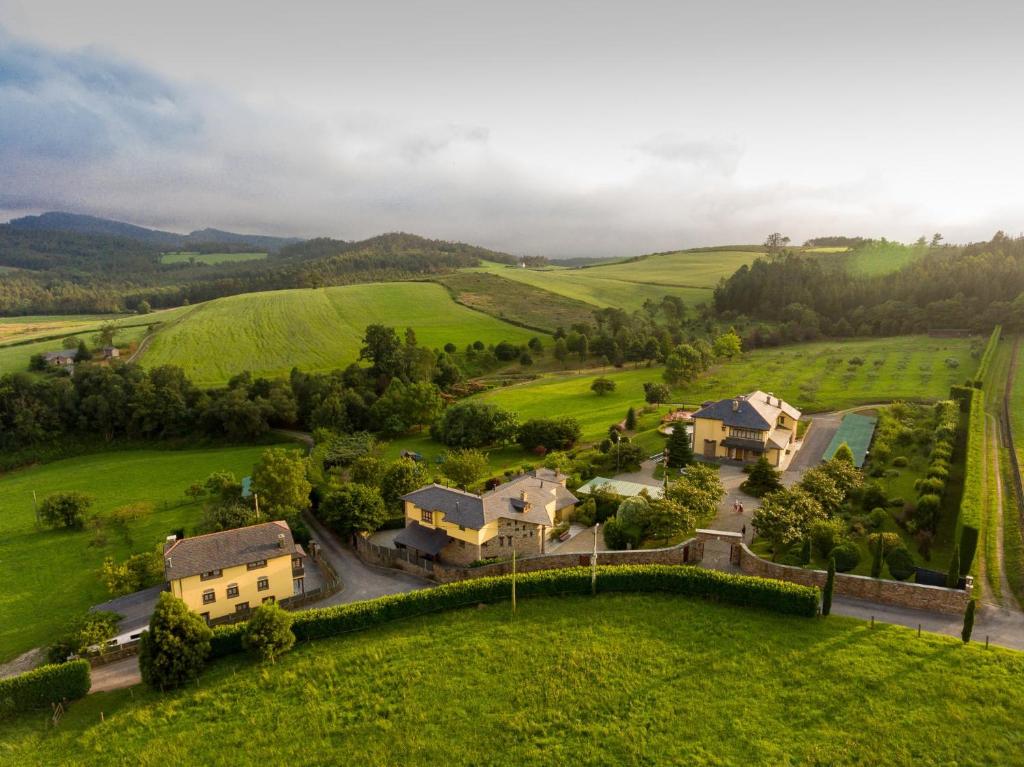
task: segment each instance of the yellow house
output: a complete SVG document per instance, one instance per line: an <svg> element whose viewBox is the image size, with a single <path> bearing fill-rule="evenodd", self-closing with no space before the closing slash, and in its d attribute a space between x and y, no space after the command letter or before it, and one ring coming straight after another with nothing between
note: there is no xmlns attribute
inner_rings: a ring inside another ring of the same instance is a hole
<svg viewBox="0 0 1024 767"><path fill-rule="evenodd" d="M693 451L707 458L728 459L748 462L755 461L763 456L774 466L785 470L799 446L796 441L797 423L801 415L800 411L772 394L759 391L706 404L694 414Z"/></svg>
<svg viewBox="0 0 1024 767"><path fill-rule="evenodd" d="M577 502L576 498L566 487L566 477L551 470L539 469L511 480L482 495L478 495L436 484L425 486L402 497L405 507L405 527L395 538L395 546L416 550L420 557L458 564L465 564L491 557L509 557L514 550L518 555L542 554L545 550L545 542L549 529L568 519Z"/></svg>
<svg viewBox="0 0 1024 767"><path fill-rule="evenodd" d="M246 616L250 610L263 603L283 600L304 593L304 551L294 541L288 524L282 520L182 539L169 539L163 550L165 575L173 595L182 599L190 609L200 614L209 622L236 616Z"/></svg>

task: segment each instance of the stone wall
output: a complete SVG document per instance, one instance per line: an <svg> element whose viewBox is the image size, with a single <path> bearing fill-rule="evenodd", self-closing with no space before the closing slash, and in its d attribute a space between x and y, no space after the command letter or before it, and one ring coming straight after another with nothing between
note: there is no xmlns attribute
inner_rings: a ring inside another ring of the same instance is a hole
<svg viewBox="0 0 1024 767"><path fill-rule="evenodd" d="M954 589L840 573L835 573L834 594L893 606L934 611L953 614L963 614L971 594L971 584L964 590ZM743 573L751 575L797 583L801 585L824 587L827 575L824 571L807 569L770 562L755 555L745 544L740 544L740 567Z"/></svg>
<svg viewBox="0 0 1024 767"><path fill-rule="evenodd" d="M543 552L546 528L540 525L528 522L504 518L498 518L498 534L482 544L480 548L480 556L473 559L484 559L494 557L510 557L514 548L517 557L537 556Z"/></svg>

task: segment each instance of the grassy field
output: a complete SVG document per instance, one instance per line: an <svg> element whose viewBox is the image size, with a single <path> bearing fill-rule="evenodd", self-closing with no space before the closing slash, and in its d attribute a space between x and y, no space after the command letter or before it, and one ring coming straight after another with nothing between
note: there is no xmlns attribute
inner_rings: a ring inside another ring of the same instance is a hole
<svg viewBox="0 0 1024 767"><path fill-rule="evenodd" d="M192 526L199 518L200 506L185 503L184 488L218 470L230 470L240 477L247 474L266 446L176 451L140 450L102 453L33 467L0 476L0 578L6 586L0 596L0 662L54 638L65 625L92 605L110 598L95 574L106 556L121 558L133 553L150 549L176 528ZM93 530L73 531L36 530L32 492L41 499L49 493L79 490L95 497L92 511L101 517L129 503L141 502L152 505L152 512L121 530L108 525L104 530L101 541Z"/></svg>
<svg viewBox="0 0 1024 767"><path fill-rule="evenodd" d="M135 317L136 315L109 314L105 315L43 315L8 317L0 318L0 345L16 341L23 341L38 338L42 336L47 337L62 333L71 333L94 328L105 321L122 321L127 317Z"/></svg>
<svg viewBox="0 0 1024 767"><path fill-rule="evenodd" d="M923 256L927 251L927 247L912 245L906 245L896 242L873 242L852 251L849 255L844 257L847 268L852 273L864 275L878 275L892 273L909 263Z"/></svg>
<svg viewBox="0 0 1024 767"><path fill-rule="evenodd" d="M161 261L166 264L183 263L189 263L193 261L200 263L211 264L230 263L266 259L267 252L224 253L174 252L163 254Z"/></svg>
<svg viewBox="0 0 1024 767"><path fill-rule="evenodd" d="M498 264L487 264L470 271L491 273L512 281L520 282L598 307L620 307L631 311L641 308L646 299L658 302L667 294L678 296L688 305L692 306L700 303L710 303L712 296L711 287L683 287L676 285L665 286L624 280L616 276L603 276L604 269L621 268L619 264L582 269L571 269L556 267L539 270L510 267ZM718 254L699 254L712 257Z"/></svg>
<svg viewBox="0 0 1024 767"><path fill-rule="evenodd" d="M523 282L507 280L493 273L460 271L437 280L450 290L458 302L495 317L552 332L559 327L570 328L573 324L593 322L594 306Z"/></svg>
<svg viewBox="0 0 1024 767"><path fill-rule="evenodd" d="M971 356L970 339L934 339L916 336L823 342L751 351L735 361L718 364L694 382L674 389L675 402L696 407L702 402L760 389L771 391L806 412L833 410L873 403L906 399L934 400L948 397L949 387L969 376L977 363ZM478 396L483 399L519 413L522 420L556 414L579 418L587 440L602 437L610 424L622 419L629 406L642 406L644 381L661 381L661 367L641 368L601 373L617 383L616 391L601 398L589 390L596 373L550 375L526 384L493 390ZM946 358L958 360L958 368L947 367ZM863 365L849 365L849 359L863 359Z"/></svg>
<svg viewBox="0 0 1024 767"><path fill-rule="evenodd" d="M414 328L420 345L436 349L451 341L461 348L478 339L489 345L504 340L523 344L538 332L514 326L456 304L440 284L407 282L265 292L227 297L195 306L182 319L159 331L140 360L147 368L169 363L181 366L194 382L203 385L222 384L239 371L248 370L262 376L286 376L294 365L306 371L325 371L343 367L357 359L365 327L376 322L396 327L401 334L407 326Z"/></svg>
<svg viewBox="0 0 1024 767"><path fill-rule="evenodd" d="M67 764L165 764L252 765L306 761L368 765L652 765L656 764L894 766L1011 764L1024 747L1024 690L1010 681L1024 674L1024 655L885 625L834 617L824 620L789 618L664 595L610 595L521 601L514 621L506 604L416 618L358 634L306 644L272 666L258 666L241 657L218 662L195 685L163 695L140 688L99 694L73 704L57 729L45 724L43 714L0 724L0 758L6 765Z"/></svg>

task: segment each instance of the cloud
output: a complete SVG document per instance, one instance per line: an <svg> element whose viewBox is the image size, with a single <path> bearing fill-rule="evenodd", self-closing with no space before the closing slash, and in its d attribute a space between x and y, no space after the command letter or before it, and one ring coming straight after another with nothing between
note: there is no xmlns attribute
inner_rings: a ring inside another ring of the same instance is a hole
<svg viewBox="0 0 1024 767"><path fill-rule="evenodd" d="M643 154L656 160L688 166L697 170L714 172L726 176L734 175L744 151L739 142L734 140L696 140L670 134L660 134L638 145L637 149Z"/></svg>

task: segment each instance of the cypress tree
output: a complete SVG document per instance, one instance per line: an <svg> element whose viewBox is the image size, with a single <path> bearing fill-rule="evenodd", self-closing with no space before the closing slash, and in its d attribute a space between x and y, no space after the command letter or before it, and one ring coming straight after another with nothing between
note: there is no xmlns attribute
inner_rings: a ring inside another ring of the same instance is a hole
<svg viewBox="0 0 1024 767"><path fill-rule="evenodd" d="M883 542L882 535L878 533L876 544L874 548L872 565L871 570L871 578L880 578L882 569L882 560Z"/></svg>
<svg viewBox="0 0 1024 767"><path fill-rule="evenodd" d="M822 601L822 615L826 616L830 614L833 594L836 565L834 557L830 557L829 563L827 571L827 576Z"/></svg>
<svg viewBox="0 0 1024 767"><path fill-rule="evenodd" d="M955 544L946 580L946 586L949 588L958 588L960 577L960 555L959 544Z"/></svg>
<svg viewBox="0 0 1024 767"><path fill-rule="evenodd" d="M690 437L687 433L685 425L681 423L677 423L673 428L673 431L668 440L667 445L669 453L667 465L672 468L681 468L693 463L693 454Z"/></svg>
<svg viewBox="0 0 1024 767"><path fill-rule="evenodd" d="M630 407L627 412L625 420L625 429L629 431L634 431L637 426L637 415L634 408Z"/></svg>
<svg viewBox="0 0 1024 767"><path fill-rule="evenodd" d="M964 620L962 632L962 639L965 644L969 643L973 631L975 614L976 600L972 598L969 601L964 616Z"/></svg>

